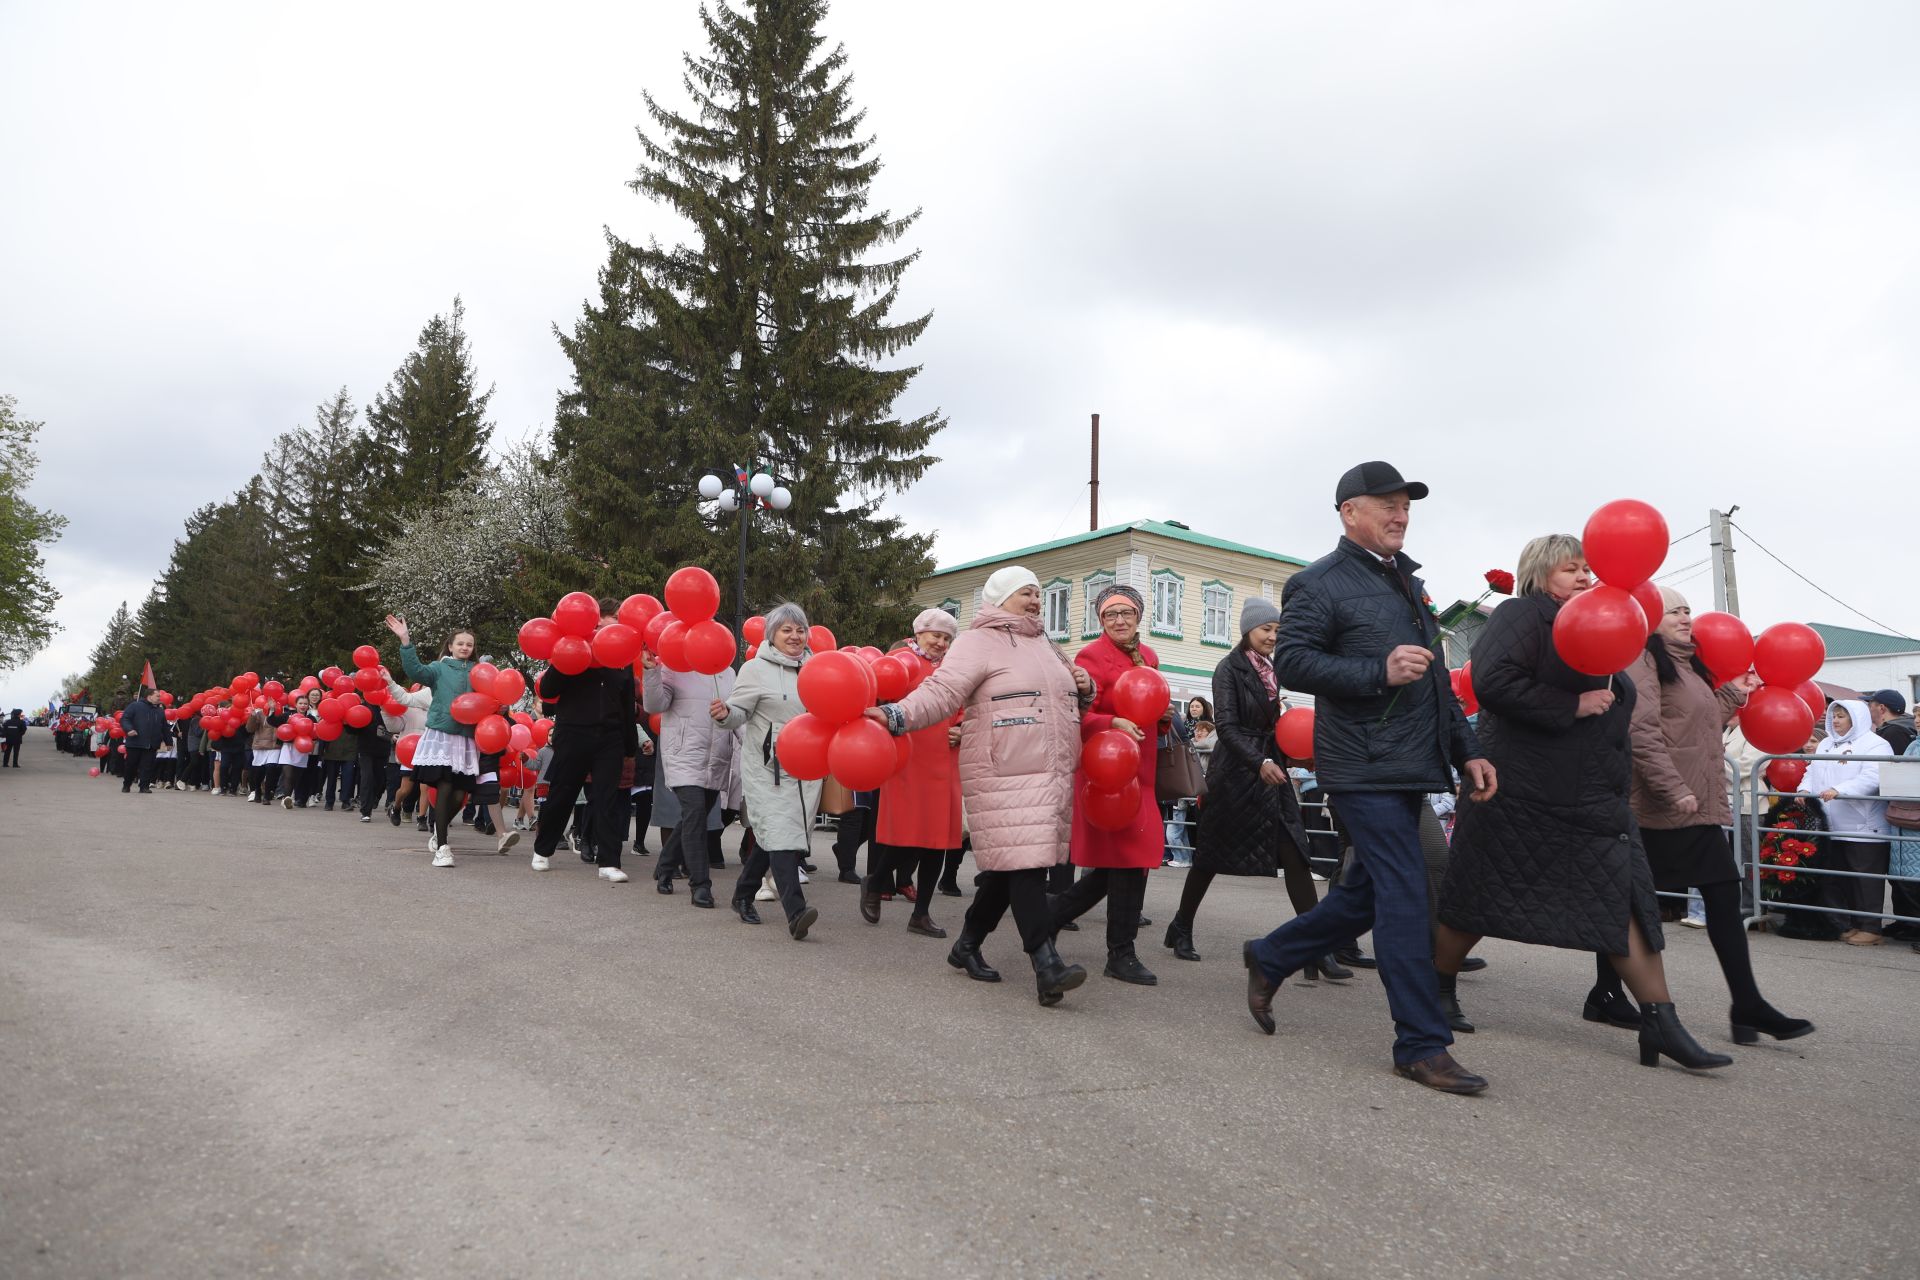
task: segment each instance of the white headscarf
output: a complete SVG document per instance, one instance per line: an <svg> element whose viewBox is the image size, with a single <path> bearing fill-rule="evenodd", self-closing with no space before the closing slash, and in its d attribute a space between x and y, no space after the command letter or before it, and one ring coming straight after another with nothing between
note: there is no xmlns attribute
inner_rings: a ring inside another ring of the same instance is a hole
<svg viewBox="0 0 1920 1280"><path fill-rule="evenodd" d="M988 606L999 607L1013 594L1024 587L1038 587L1038 579L1032 572L1022 566L1007 566L990 575L983 587L982 599Z"/></svg>

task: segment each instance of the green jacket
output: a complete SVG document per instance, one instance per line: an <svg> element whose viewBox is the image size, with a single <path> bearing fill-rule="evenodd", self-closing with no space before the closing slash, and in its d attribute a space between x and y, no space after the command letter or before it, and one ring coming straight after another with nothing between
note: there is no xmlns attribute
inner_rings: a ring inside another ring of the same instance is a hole
<svg viewBox="0 0 1920 1280"><path fill-rule="evenodd" d="M451 718L450 707L457 697L472 690L469 675L473 662L446 656L423 666L411 644L401 646L400 655L404 671L408 678L429 688L433 695L426 722L428 728L450 735L471 738L474 731L473 726L462 724Z"/></svg>

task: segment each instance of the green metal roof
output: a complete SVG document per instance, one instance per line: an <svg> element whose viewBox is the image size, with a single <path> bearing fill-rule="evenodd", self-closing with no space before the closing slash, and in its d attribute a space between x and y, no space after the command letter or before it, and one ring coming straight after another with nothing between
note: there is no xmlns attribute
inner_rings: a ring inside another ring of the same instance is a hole
<svg viewBox="0 0 1920 1280"><path fill-rule="evenodd" d="M1825 624L1811 623L1811 627L1820 635L1826 646L1826 656L1830 659L1920 651L1920 638L1893 635Z"/></svg>
<svg viewBox="0 0 1920 1280"><path fill-rule="evenodd" d="M1191 530L1156 520L1137 520L1063 538L936 570L932 577L965 571L1020 558L1039 553L1122 534L1129 531L1141 531L1196 545L1242 553L1297 567L1304 567L1311 562L1294 557L1198 533Z"/></svg>

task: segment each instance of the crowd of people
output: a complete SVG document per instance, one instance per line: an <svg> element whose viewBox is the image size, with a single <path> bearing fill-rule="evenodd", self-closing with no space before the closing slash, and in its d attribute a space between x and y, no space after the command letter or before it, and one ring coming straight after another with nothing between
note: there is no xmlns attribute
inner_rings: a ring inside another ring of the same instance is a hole
<svg viewBox="0 0 1920 1280"><path fill-rule="evenodd" d="M1471 953L1486 936L1593 953L1596 974L1581 1011L1588 1021L1637 1030L1641 1062L1708 1070L1729 1065L1682 1024L1663 963L1663 895L1695 893L1728 991L1731 1039L1800 1038L1815 1028L1766 1001L1752 966L1732 845L1723 737L1755 680L1717 681L1693 652L1690 606L1673 590L1638 662L1618 676L1583 676L1560 658L1551 639L1558 610L1593 584L1577 538L1549 534L1521 549L1515 598L1498 608L1474 647L1477 714L1470 718L1447 678L1438 620L1404 544L1413 509L1429 491L1380 461L1345 472L1333 495L1341 532L1334 550L1287 581L1282 601L1246 600L1237 643L1213 672L1212 695L1170 708L1159 723L1133 723L1114 694L1128 671L1160 664L1140 633L1146 605L1132 586L1108 584L1093 602L1101 633L1070 659L1043 632L1039 579L1018 565L991 574L971 622L928 608L892 647L920 658L932 673L903 697L867 708L865 716L913 744L903 767L874 792L840 802L834 851L840 880L860 885L859 915L877 926L889 901L907 900L912 934L948 939L932 913L937 896L966 896L956 875L971 855L973 892L945 958L974 981L1002 981L986 952L1009 912L1041 1006L1057 1005L1089 976L1059 953L1058 936L1105 903L1105 977L1138 987L1158 984L1138 949L1149 873L1171 862L1188 868L1163 944L1178 961L1201 961L1201 907L1218 876L1283 878L1292 918L1242 947L1248 1013L1265 1034L1279 1029L1278 995L1288 979L1346 981L1359 966L1377 969L1393 1019L1393 1069L1437 1091L1475 1094L1488 1084L1452 1057L1456 1036L1477 1030L1460 1004L1458 974L1485 964ZM761 924L757 903L777 903L791 939L804 940L820 920L806 893L825 786L787 773L776 744L799 713L810 621L796 604L768 612L764 639L737 670L704 675L667 669L649 652L633 667L541 672L531 695L552 719L552 739L523 766L481 749L456 704L471 688L476 638L460 629L424 658L403 619L388 617L402 660L382 712L308 753L280 730L321 696L253 709L243 735L211 741L193 720L170 721L157 691L125 707L123 754L84 724L56 725L63 747L102 759L123 792L175 788L417 824L434 867L453 867L456 828L467 825L505 854L530 830L532 870L547 871L564 842L613 883L627 881L621 855L660 831L655 890L712 909L724 827L741 823L740 866L728 906L742 924ZM1831 706L1811 765L1802 790L1824 807L1835 862L1863 872L1914 874L1920 843L1896 838L1877 788L1876 761L1917 749L1897 693ZM1139 745L1138 805L1129 821L1091 820L1082 743L1115 730ZM1879 942L1884 880L1840 879L1830 900L1855 933ZM1289 689L1314 697L1313 760L1288 760L1274 738ZM1204 765L1204 801L1162 795L1155 776L1166 752L1191 751ZM1301 795L1324 798L1333 826L1305 822ZM1343 856L1323 898L1310 859ZM419 734L409 762L395 760L395 741ZM618 605L601 600L601 627L614 623Z"/></svg>

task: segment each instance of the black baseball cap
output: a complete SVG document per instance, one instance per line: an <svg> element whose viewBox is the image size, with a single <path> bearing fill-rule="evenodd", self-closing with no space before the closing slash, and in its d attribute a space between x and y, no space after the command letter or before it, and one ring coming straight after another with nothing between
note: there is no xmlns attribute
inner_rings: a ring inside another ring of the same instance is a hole
<svg viewBox="0 0 1920 1280"><path fill-rule="evenodd" d="M1896 715L1904 714L1906 707L1906 700L1898 691L1890 689L1882 689L1866 695L1864 701L1871 703L1879 703Z"/></svg>
<svg viewBox="0 0 1920 1280"><path fill-rule="evenodd" d="M1427 498L1429 491L1428 486L1421 482L1405 480L1394 466L1383 461L1371 461L1359 464L1343 474L1336 488L1336 509L1347 501L1362 495L1382 495L1405 490L1410 499L1417 500Z"/></svg>

